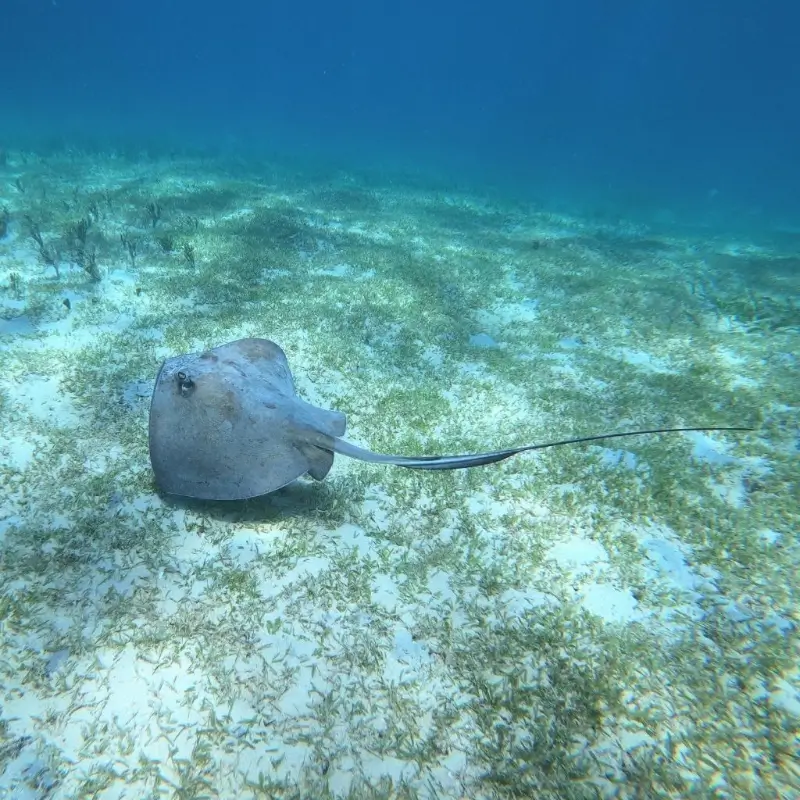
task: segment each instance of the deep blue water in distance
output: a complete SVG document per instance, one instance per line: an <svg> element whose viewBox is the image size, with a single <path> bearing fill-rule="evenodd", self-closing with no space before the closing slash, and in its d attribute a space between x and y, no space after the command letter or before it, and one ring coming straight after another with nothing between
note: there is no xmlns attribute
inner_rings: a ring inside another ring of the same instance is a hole
<svg viewBox="0 0 800 800"><path fill-rule="evenodd" d="M480 184L500 186L525 197L576 204L605 204L623 213L645 207L710 218L724 213L766 224L767 218L791 222L800 207L800 60L797 47L800 5L788 2L672 0L530 2L522 0L440 0L300 2L149 0L3 0L2 13L0 136L5 140L82 136L101 142L119 137L195 146L290 154L344 165L434 170Z"/></svg>

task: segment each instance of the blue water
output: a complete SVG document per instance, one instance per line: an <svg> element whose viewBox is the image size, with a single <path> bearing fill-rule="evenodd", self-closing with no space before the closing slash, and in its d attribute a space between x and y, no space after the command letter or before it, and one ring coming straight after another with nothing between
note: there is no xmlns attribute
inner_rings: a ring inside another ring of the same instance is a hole
<svg viewBox="0 0 800 800"><path fill-rule="evenodd" d="M75 142L146 141L151 149L192 147L313 159L320 163L432 173L603 216L670 212L671 218L707 224L768 226L778 218L785 224L798 210L800 118L800 61L795 50L800 8L785 2L694 3L687 0L600 3L571 1L556 3L450 1L257 3L234 0L224 3L171 1L102 3L89 0L5 0L3 10L1 137Z"/></svg>
<svg viewBox="0 0 800 800"><path fill-rule="evenodd" d="M3 0L0 4L0 799L296 798L296 800L640 800L640 798L800 798L800 5L743 2L207 2L197 0ZM346 458L341 447L324 482L297 474L309 467L320 478L328 430L304 432L289 392L260 417L241 398L276 396L291 372L301 399L348 416L347 441L379 452L418 455L478 453L620 431L697 426L696 430L535 449L503 462L455 472L418 472ZM194 423L176 444L162 444L155 385ZM211 349L175 385L158 378L163 363ZM223 379L193 374L225 349ZM228 475L211 503L196 488ZM250 481L256 453L273 481ZM253 362L285 351L274 372ZM268 494L240 502L242 484ZM197 484L166 479L196 471Z"/></svg>

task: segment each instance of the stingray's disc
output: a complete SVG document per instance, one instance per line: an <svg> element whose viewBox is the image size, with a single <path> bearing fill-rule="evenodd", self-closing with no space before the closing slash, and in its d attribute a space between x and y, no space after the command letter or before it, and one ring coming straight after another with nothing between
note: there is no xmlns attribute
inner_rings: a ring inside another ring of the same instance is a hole
<svg viewBox="0 0 800 800"><path fill-rule="evenodd" d="M286 401L294 396L290 370L283 351L270 340L246 339L201 353L178 356L164 361L157 377L151 402L149 430L150 458L158 485L166 493L205 499L242 499L266 494L290 482L308 470L307 458L287 442L283 433L288 422L281 418Z"/></svg>

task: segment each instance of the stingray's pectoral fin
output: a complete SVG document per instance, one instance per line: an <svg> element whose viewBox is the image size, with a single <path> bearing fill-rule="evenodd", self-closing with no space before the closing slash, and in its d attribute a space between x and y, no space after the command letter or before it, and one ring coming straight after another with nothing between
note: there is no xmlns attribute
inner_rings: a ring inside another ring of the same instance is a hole
<svg viewBox="0 0 800 800"><path fill-rule="evenodd" d="M302 447L303 454L307 459L309 466L307 472L312 478L318 481L324 480L333 465L334 459L334 453L329 450L325 450L310 444Z"/></svg>

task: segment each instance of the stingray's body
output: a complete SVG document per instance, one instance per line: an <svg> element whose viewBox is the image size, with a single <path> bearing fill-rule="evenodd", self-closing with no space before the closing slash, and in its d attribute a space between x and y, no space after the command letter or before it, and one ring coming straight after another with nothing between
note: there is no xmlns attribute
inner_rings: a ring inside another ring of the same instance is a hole
<svg viewBox="0 0 800 800"><path fill-rule="evenodd" d="M335 452L362 460L428 470L464 468L497 462L521 452L570 443L669 430L709 430L717 428L682 428L618 433L532 445L487 453L452 456L410 457L377 454L342 440L346 425L344 414L315 407L296 396L289 364L282 349L271 340L250 338L230 343L202 353L181 355L164 361L157 377L151 402L149 433L150 456L157 483L165 493L202 499L237 500L264 495L279 489L306 473L318 480L324 479L332 466Z"/></svg>
<svg viewBox="0 0 800 800"><path fill-rule="evenodd" d="M244 499L272 492L306 473L321 481L333 464L333 440L345 432L345 415L311 406L296 395L288 362L281 348L269 340L245 339L198 354L183 355L165 361L157 377L150 410L150 455L157 482L167 493L206 499Z"/></svg>

